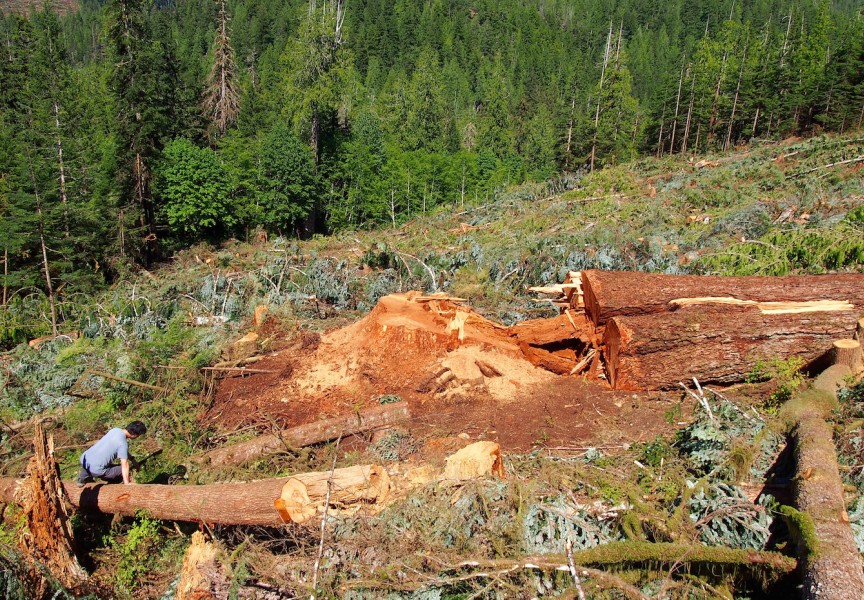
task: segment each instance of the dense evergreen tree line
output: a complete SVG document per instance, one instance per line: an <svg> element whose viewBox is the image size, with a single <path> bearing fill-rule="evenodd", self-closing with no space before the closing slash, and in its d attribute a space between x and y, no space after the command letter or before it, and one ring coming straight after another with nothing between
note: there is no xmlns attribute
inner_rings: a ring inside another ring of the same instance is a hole
<svg viewBox="0 0 864 600"><path fill-rule="evenodd" d="M53 320L62 319L62 299L93 288L132 264L146 264L198 240L217 241L263 228L272 234L305 234L337 228L394 224L443 204L458 206L484 200L507 183L546 178L562 170L585 171L638 156L719 150L760 138L860 128L864 117L864 20L859 2L816 0L669 0L664 2L587 0L390 0L161 0L85 0L78 12L60 17L47 10L0 19L0 230L4 306L37 291L49 299Z"/></svg>

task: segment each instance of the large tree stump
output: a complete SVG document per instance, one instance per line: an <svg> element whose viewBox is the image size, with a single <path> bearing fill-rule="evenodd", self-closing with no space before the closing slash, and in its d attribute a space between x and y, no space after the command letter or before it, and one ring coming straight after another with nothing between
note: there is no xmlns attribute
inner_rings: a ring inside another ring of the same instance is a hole
<svg viewBox="0 0 864 600"><path fill-rule="evenodd" d="M265 455L335 439L339 437L394 425L411 419L407 403L398 402L374 407L360 412L301 425L273 434L262 435L247 441L210 451L203 455L203 460L215 465L240 465Z"/></svg>
<svg viewBox="0 0 864 600"><path fill-rule="evenodd" d="M730 297L743 301L766 302L800 302L826 300L844 301L852 304L860 312L864 304L864 274L841 274L806 276L766 277L731 277L684 275L668 275L652 273L589 270L582 272L585 311L594 324L601 325L613 317L642 315L670 311L670 301L685 298L714 297Z"/></svg>
<svg viewBox="0 0 864 600"><path fill-rule="evenodd" d="M850 373L848 366L835 364L824 372L815 381L812 388L798 394L783 408L783 415L790 428L790 435L794 442L796 469L794 492L798 509L812 521L812 530L808 526L800 537L799 550L804 576L803 597L808 600L820 598L843 599L864 598L864 568L853 537L846 508L843 485L839 473L833 438L833 428L826 420L837 403L836 390Z"/></svg>
<svg viewBox="0 0 864 600"><path fill-rule="evenodd" d="M633 390L674 388L682 380L697 377L701 382L727 384L743 381L758 361L779 357L798 357L808 362L818 359L836 338L847 338L854 332L857 314L852 311L781 314L765 314L754 306L726 306L709 304L688 306L669 313L614 317L607 323L604 335L606 365L612 388Z"/></svg>
<svg viewBox="0 0 864 600"><path fill-rule="evenodd" d="M79 588L87 579L87 573L78 563L74 550L74 540L68 513L63 501L63 491L59 470L53 455L53 441L44 435L41 423L37 421L35 425L34 452L27 469L27 478L18 486L14 498L21 505L26 516L27 526L20 535L19 544L27 559L34 562L32 577L40 585L42 576L38 565L44 565L55 579L69 589Z"/></svg>

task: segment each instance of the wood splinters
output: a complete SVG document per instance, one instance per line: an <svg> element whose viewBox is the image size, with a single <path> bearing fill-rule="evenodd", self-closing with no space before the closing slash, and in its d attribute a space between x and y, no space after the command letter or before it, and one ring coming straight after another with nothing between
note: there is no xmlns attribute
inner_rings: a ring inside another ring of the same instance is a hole
<svg viewBox="0 0 864 600"><path fill-rule="evenodd" d="M570 371L570 375L575 375L580 373L586 369L590 364L596 354L596 349L591 349L580 362L576 364L572 370Z"/></svg>
<svg viewBox="0 0 864 600"><path fill-rule="evenodd" d="M439 378L450 370L448 367L444 367L428 377L417 386L416 391L420 393L427 393L433 389L433 385Z"/></svg>
<svg viewBox="0 0 864 600"><path fill-rule="evenodd" d="M502 374L498 369L486 362L480 360L476 360L475 363L480 370L484 377L490 378L503 376Z"/></svg>

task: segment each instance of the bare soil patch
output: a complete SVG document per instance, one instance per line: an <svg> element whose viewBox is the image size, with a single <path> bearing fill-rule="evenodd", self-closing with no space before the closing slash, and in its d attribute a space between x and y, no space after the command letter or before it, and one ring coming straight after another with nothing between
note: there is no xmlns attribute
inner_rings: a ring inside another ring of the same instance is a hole
<svg viewBox="0 0 864 600"><path fill-rule="evenodd" d="M497 440L505 450L523 451L538 447L567 449L649 441L669 428L665 415L680 399L680 393L614 392L602 381L552 373L529 362L508 328L482 317L457 301L411 293L385 296L370 314L350 326L329 331L318 339L312 334L300 334L287 346L255 363L255 369L272 372L222 379L212 405L202 419L231 431L249 424L263 428L292 426L356 411L379 403L384 396L397 396L409 403L412 419L408 426L416 439L443 440L463 434L461 438Z"/></svg>

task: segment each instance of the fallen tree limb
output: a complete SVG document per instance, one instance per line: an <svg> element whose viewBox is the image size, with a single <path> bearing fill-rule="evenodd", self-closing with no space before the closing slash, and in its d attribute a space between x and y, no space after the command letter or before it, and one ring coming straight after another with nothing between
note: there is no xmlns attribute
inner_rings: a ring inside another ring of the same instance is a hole
<svg viewBox="0 0 864 600"><path fill-rule="evenodd" d="M864 598L864 574L862 562L849 523L842 481L839 474L836 452L833 442L833 427L826 421L837 404L837 389L852 372L847 365L834 365L817 377L811 388L799 393L783 407L782 415L793 439L796 470L794 493L799 514L787 511L787 516L798 521L799 536L798 551L803 566L804 582L804 598Z"/></svg>
<svg viewBox="0 0 864 600"><path fill-rule="evenodd" d="M241 443L207 452L199 460L218 465L240 465L268 454L328 441L344 436L398 424L411 418L407 403L398 402L377 406L352 414L314 422L295 427L273 434L266 434Z"/></svg>
<svg viewBox="0 0 864 600"><path fill-rule="evenodd" d="M125 378L120 377L106 373L97 371L88 371L84 373L87 374L122 383L129 385L162 393L170 394L172 390Z"/></svg>
<svg viewBox="0 0 864 600"><path fill-rule="evenodd" d="M797 561L793 558L774 551L745 550L697 544L669 543L655 543L636 541L606 543L592 548L572 551L572 557L577 569L586 566L604 566L646 563L656 566L676 564L706 564L733 567L764 572L776 576L792 574L797 568ZM519 568L570 571L567 555L550 554L539 556L528 556L515 559L500 559L462 562L445 566L449 570L466 568L491 569L509 568L517 564ZM445 564L432 556L424 555L426 559Z"/></svg>

